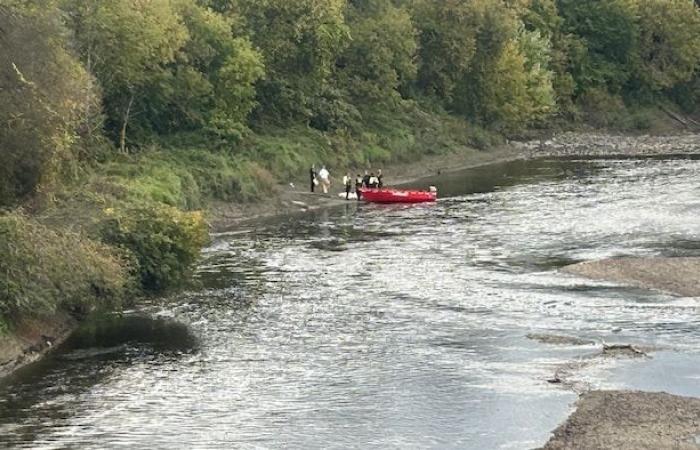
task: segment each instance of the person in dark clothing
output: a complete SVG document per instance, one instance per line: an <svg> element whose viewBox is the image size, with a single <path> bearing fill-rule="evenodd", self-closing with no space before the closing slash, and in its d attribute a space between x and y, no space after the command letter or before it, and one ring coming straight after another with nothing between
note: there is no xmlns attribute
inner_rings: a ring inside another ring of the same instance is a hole
<svg viewBox="0 0 700 450"><path fill-rule="evenodd" d="M352 187L352 178L349 172L343 178L344 187L345 187L346 200L349 200L349 195L351 191Z"/></svg>
<svg viewBox="0 0 700 450"><path fill-rule="evenodd" d="M382 170L380 168L377 175L378 185L377 187L381 189L384 185L383 178Z"/></svg>
<svg viewBox="0 0 700 450"><path fill-rule="evenodd" d="M357 174L355 181L355 190L358 202L360 199L361 201L361 190L363 186L363 179L361 175Z"/></svg>
<svg viewBox="0 0 700 450"><path fill-rule="evenodd" d="M317 183L316 177L317 175L314 164L312 164L312 165L309 172L310 178L310 190L313 194L315 187Z"/></svg>
<svg viewBox="0 0 700 450"><path fill-rule="evenodd" d="M368 188L370 187L370 176L367 170L365 170L365 173L363 179L363 187Z"/></svg>

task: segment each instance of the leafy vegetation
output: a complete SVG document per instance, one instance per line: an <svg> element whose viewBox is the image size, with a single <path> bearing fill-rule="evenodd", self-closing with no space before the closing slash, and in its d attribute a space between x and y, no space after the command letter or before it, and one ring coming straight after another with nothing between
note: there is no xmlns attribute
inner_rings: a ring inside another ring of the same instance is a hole
<svg viewBox="0 0 700 450"><path fill-rule="evenodd" d="M199 254L201 248L206 242L206 225L202 219L201 214L196 212L183 212L175 208L166 206L139 206L123 209L110 209L106 211L107 220L100 224L100 237L106 243L125 250L137 258L137 271L140 283L143 288L150 291L160 291L169 287L181 285Z"/></svg>
<svg viewBox="0 0 700 450"><path fill-rule="evenodd" d="M129 287L128 265L120 254L107 246L70 232L58 232L45 227L33 219L19 213L11 213L0 216L0 252L3 256L0 260L0 322L9 324L19 317L49 314L60 308L78 315L84 314L96 308L118 307Z"/></svg>
<svg viewBox="0 0 700 450"><path fill-rule="evenodd" d="M645 129L654 121L656 104L697 114L700 79L700 8L691 0L113 0L104 3L73 0L4 0L0 6L0 78L0 208L31 207L34 218L6 212L0 218L18 241L35 236L57 236L58 242L77 242L69 256L99 267L118 266L117 275L130 274L141 290L162 290L180 282L194 262L205 233L205 221L199 212L213 199L246 202L271 194L277 182L293 178L314 161L347 168L403 160L470 147L485 149L529 128L584 122L599 127ZM3 317L31 310L21 305L40 301L12 288L0 304ZM90 281L110 292L118 290L118 281L88 270ZM39 258L40 248L20 242L21 250L13 265ZM14 286L31 275L11 269L2 282ZM65 290L67 299L88 291L88 279L77 279L76 292ZM37 238L47 246L45 262L59 262L47 238ZM50 291L43 310L58 305L59 290ZM100 260L93 254L99 247L112 256ZM9 252L8 231L0 241ZM45 290L38 281L26 285ZM52 271L41 279L60 276Z"/></svg>

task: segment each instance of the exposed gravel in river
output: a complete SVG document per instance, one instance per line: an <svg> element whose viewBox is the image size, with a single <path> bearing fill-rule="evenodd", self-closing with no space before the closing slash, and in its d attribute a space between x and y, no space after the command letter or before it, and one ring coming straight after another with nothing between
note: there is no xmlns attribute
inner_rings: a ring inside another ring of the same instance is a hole
<svg viewBox="0 0 700 450"><path fill-rule="evenodd" d="M661 393L610 391L594 391L583 394L577 404L577 409L566 422L556 430L551 440L544 446L543 450L607 449L625 450L698 449L700 445L700 399L693 399Z"/></svg>
<svg viewBox="0 0 700 450"><path fill-rule="evenodd" d="M670 292L680 296L693 297L700 297L700 257L677 257L671 258L653 257L645 258L616 258L585 262L569 266L563 269L566 272L584 276L595 279L606 280Z"/></svg>

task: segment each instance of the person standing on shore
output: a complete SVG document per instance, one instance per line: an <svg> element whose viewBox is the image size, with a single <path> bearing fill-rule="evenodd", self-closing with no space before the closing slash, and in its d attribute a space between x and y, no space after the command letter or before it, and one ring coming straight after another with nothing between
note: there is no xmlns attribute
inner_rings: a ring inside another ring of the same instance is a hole
<svg viewBox="0 0 700 450"><path fill-rule="evenodd" d="M343 183L345 188L346 200L349 200L349 195L351 191L352 187L352 178L349 172L343 177Z"/></svg>
<svg viewBox="0 0 700 450"><path fill-rule="evenodd" d="M313 163L312 165L309 172L310 178L310 192L314 194L316 184L318 183L316 169L315 171L315 166Z"/></svg>
<svg viewBox="0 0 700 450"><path fill-rule="evenodd" d="M358 173L356 178L355 181L355 191L357 198L358 201L361 200L361 190L363 186L363 180L362 176Z"/></svg>
<svg viewBox="0 0 700 450"><path fill-rule="evenodd" d="M377 179L378 181L377 187L381 189L384 185L383 178L382 170L380 169L378 169Z"/></svg>
<svg viewBox="0 0 700 450"><path fill-rule="evenodd" d="M330 174L328 170L327 170L325 166L322 166L322 167L318 174L323 191L324 194L327 194L329 190L330 186Z"/></svg>

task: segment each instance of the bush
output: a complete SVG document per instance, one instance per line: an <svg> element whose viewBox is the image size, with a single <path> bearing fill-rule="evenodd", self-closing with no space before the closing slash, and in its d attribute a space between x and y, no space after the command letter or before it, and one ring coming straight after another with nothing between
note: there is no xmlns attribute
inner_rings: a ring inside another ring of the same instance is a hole
<svg viewBox="0 0 700 450"><path fill-rule="evenodd" d="M0 216L0 276L0 331L21 316L45 316L62 309L77 315L82 315L98 307L117 307L130 286L125 260L108 247L75 233L54 231L19 213L8 213Z"/></svg>
<svg viewBox="0 0 700 450"><path fill-rule="evenodd" d="M145 203L141 205L112 208L106 210L107 219L101 224L100 231L102 241L130 252L138 263L135 270L143 289L152 292L159 292L182 284L189 274L200 253L200 250L207 240L207 226L200 212L184 212L172 207L160 204Z"/></svg>

